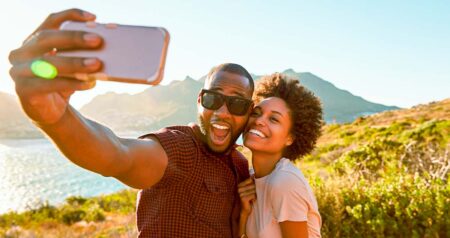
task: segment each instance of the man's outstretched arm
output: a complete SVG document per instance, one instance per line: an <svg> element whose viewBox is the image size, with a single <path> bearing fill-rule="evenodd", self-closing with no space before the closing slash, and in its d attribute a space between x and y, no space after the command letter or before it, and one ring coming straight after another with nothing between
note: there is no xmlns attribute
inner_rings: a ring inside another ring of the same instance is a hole
<svg viewBox="0 0 450 238"><path fill-rule="evenodd" d="M84 117L77 111L69 106L66 112L61 119L57 123L50 125L38 125L52 140L64 155L70 160L76 164L84 168L102 175L114 177L118 179L129 186L136 188L148 188L155 184L161 179L168 164L168 159L164 150L156 138L152 138L143 140L133 139L126 139L118 137L108 128L96 122L90 120Z"/></svg>

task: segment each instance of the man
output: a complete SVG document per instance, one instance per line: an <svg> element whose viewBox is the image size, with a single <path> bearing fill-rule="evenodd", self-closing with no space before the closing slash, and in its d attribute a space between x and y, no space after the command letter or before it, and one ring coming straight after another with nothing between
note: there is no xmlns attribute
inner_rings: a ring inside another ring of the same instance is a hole
<svg viewBox="0 0 450 238"><path fill-rule="evenodd" d="M65 156L77 165L105 176L112 176L132 187L142 189L138 197L137 212L137 220L139 236L144 237L232 237L237 235L238 208L239 200L236 185L248 177L248 165L244 157L234 149L234 144L245 125L252 107L253 80L247 71L241 66L234 64L226 64L213 68L208 75L204 89L200 92L197 100L200 126L195 125L171 127L143 136L139 139L126 139L118 137L106 127L84 117L69 104L70 96L76 91L89 89L95 86L95 81L87 82L69 78L58 77L50 81L36 77L30 69L31 63L38 58L55 66L60 74L92 73L101 69L101 63L98 59L62 58L53 54L55 48L59 50L82 49L95 49L103 43L99 36L83 32L67 31L58 31L60 24L66 20L83 21L91 21L95 19L95 15L76 9L72 9L50 15L21 47L11 52L9 57L12 67L10 71L23 109L31 120L50 137Z"/></svg>

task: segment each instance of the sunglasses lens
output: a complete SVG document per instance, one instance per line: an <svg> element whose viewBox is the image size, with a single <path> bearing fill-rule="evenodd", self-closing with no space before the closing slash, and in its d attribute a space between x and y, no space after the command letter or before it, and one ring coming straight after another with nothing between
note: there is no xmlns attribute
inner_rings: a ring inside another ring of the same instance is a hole
<svg viewBox="0 0 450 238"><path fill-rule="evenodd" d="M247 100L235 98L234 98L230 100L229 101L227 105L229 112L236 115L244 115L248 110L248 108L250 104Z"/></svg>
<svg viewBox="0 0 450 238"><path fill-rule="evenodd" d="M203 89L201 97L201 103L204 108L211 110L216 110L222 107L226 100L226 105L228 109L231 114L240 116L244 115L248 111L250 104L251 106L251 101L242 98L231 96L226 96L215 92L204 90Z"/></svg>
<svg viewBox="0 0 450 238"><path fill-rule="evenodd" d="M213 93L208 92L204 92L202 96L202 106L206 108L206 109L215 110L219 108L223 105L224 102L221 96Z"/></svg>

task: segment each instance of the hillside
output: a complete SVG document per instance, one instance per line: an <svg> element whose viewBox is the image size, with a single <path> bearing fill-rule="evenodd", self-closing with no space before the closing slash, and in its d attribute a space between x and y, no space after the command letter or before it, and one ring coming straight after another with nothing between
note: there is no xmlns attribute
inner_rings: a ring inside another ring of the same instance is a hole
<svg viewBox="0 0 450 238"><path fill-rule="evenodd" d="M450 191L449 181L450 169L450 98L442 101L416 106L410 109L395 110L358 118L355 122L344 124L332 124L325 126L317 147L312 154L303 158L299 165L312 181L324 221L323 232L332 237L449 237ZM341 229L342 225L348 229Z"/></svg>
<svg viewBox="0 0 450 238"><path fill-rule="evenodd" d="M404 129L413 129L419 127L424 124L429 123L450 120L450 98L441 101L425 104L417 105L409 109L401 109L383 112L363 117L360 117L351 123L337 125L339 124L331 124L324 127L322 136L319 140L319 144L324 144L334 142L339 140L345 136L339 134L338 131L346 131L347 135L354 133L362 134L363 135L370 130L379 130L383 131L386 130L394 125L400 125Z"/></svg>

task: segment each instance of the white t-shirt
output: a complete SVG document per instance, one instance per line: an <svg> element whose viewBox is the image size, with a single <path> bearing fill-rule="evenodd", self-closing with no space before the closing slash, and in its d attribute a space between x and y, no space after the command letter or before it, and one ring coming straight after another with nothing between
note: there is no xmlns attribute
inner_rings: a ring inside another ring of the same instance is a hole
<svg viewBox="0 0 450 238"><path fill-rule="evenodd" d="M288 159L282 158L277 164L274 170L267 176L255 179L256 191L257 197L256 201L252 206L252 211L248 219L246 227L246 233L249 238L263 237L272 238L282 237L279 222L288 221L307 221L309 237L320 237L321 218L319 213L316 199L307 181L301 171Z"/></svg>

